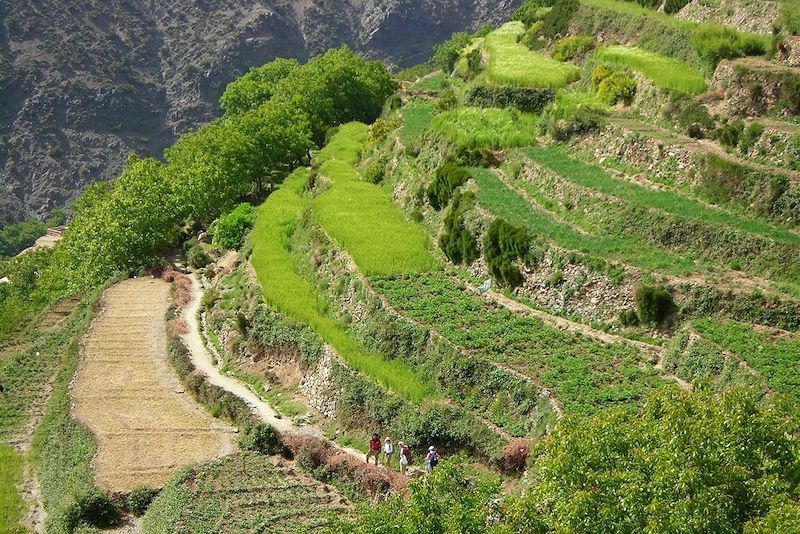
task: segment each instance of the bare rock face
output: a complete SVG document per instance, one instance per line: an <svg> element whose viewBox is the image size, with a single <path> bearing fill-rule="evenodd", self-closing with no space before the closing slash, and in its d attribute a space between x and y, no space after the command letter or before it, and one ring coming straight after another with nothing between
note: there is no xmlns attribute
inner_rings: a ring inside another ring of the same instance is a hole
<svg viewBox="0 0 800 534"><path fill-rule="evenodd" d="M366 0L329 0L325 2L268 0L6 0L0 8L0 225L16 221L28 214L43 216L51 209L69 204L89 182L108 179L118 174L128 153L159 157L177 136L217 115L218 99L227 83L254 67L278 57L293 57L302 60L342 43L393 68L407 66L426 60L433 46L455 31L475 29L484 23L504 21L522 0Z"/></svg>

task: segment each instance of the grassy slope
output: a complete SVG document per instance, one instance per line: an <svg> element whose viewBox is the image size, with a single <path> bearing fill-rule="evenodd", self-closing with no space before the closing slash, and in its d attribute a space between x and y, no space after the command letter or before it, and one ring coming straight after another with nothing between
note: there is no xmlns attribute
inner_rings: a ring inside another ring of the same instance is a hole
<svg viewBox="0 0 800 534"><path fill-rule="evenodd" d="M685 63L635 47L615 46L609 46L598 49L595 53L596 58L608 62L623 65L640 72L647 78L652 81L655 86L660 88L679 91L693 95L699 94L705 91L706 85L703 76Z"/></svg>
<svg viewBox="0 0 800 534"><path fill-rule="evenodd" d="M418 140L427 129L433 119L435 107L432 101L420 100L408 104L403 107L401 111L403 119L403 127L400 133L400 139L404 146L410 146Z"/></svg>
<svg viewBox="0 0 800 534"><path fill-rule="evenodd" d="M346 513L346 507L340 502L337 495L321 483L295 473L295 469L275 464L273 458L255 453L242 453L214 462L184 469L174 477L152 504L145 517L142 527L142 534L215 532L238 533L251 532L292 533L319 530L327 524L327 513Z"/></svg>
<svg viewBox="0 0 800 534"><path fill-rule="evenodd" d="M18 526L19 522L23 517L25 509L25 503L17 492L16 485L21 482L23 465L23 456L15 451L12 447L0 444L0 532L4 533L23 532L22 528Z"/></svg>
<svg viewBox="0 0 800 534"><path fill-rule="evenodd" d="M442 135L459 147L468 149L482 147L486 147L495 149L527 146L533 144L535 138L538 119L535 115L519 112L515 110L491 108L484 109L469 107L464 107L434 115L431 125L432 130Z"/></svg>
<svg viewBox="0 0 800 534"><path fill-rule="evenodd" d="M488 65L484 74L486 80L492 83L498 84L531 87L548 87L557 88L562 87L578 79L580 75L579 69L573 65L559 62L532 51L518 42L519 37L524 33L525 29L521 22L515 21L506 24L487 35L484 40L484 47L489 56Z"/></svg>
<svg viewBox="0 0 800 534"><path fill-rule="evenodd" d="M579 251L595 257L623 262L649 270L678 275L691 273L699 267L691 260L675 254L665 254L664 250L637 240L611 236L585 234L558 220L554 215L530 204L516 192L510 189L497 178L489 169L475 168L472 172L478 187L478 201L484 208L516 225L526 227L533 236L543 237L566 249Z"/></svg>
<svg viewBox="0 0 800 534"><path fill-rule="evenodd" d="M589 413L605 405L635 406L647 392L663 386L663 382L652 369L645 369L635 348L626 345L601 343L582 335L564 332L547 326L537 318L516 315L506 310L481 301L457 285L442 273L411 277L373 280L374 285L398 307L414 318L436 329L452 342L493 360L515 368L539 380L555 392L567 411L573 413Z"/></svg>
<svg viewBox="0 0 800 534"><path fill-rule="evenodd" d="M316 218L331 237L343 248L351 254L360 271L366 275L418 273L436 269L440 266L429 251L429 240L424 228L405 219L404 214L378 186L362 181L354 165L360 158L360 149L368 134L367 126L360 124L344 125L331 142L320 154L320 174L330 179L333 184L313 201Z"/></svg>
<svg viewBox="0 0 800 534"><path fill-rule="evenodd" d="M301 214L308 206L307 202L300 196L308 177L308 169L299 169L287 178L279 190L274 193L258 208L256 221L252 235L253 252L251 261L263 290L265 300L279 311L311 327L344 358L349 365L402 396L417 403L432 395L429 387L411 369L396 361L389 363L379 355L366 351L355 342L335 320L325 315L322 299L313 287L295 271L293 257L287 249L289 237Z"/></svg>
<svg viewBox="0 0 800 534"><path fill-rule="evenodd" d="M752 218L743 217L709 207L689 198L668 190L656 190L637 185L626 180L612 177L599 167L587 164L570 157L560 148L550 147L544 148L534 147L526 150L527 154L535 161L575 183L621 199L632 204L659 209L683 217L728 225L744 232L757 234L790 244L800 245L800 236L777 226L773 226Z"/></svg>

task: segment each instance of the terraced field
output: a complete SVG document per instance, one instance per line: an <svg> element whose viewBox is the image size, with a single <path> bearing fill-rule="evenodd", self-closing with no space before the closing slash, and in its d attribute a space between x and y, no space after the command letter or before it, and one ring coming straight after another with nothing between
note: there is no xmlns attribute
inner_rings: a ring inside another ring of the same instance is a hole
<svg viewBox="0 0 800 534"><path fill-rule="evenodd" d="M111 491L128 492L140 486L160 487L182 466L227 455L234 451L232 428L222 424L207 414L183 392L183 388L167 362L165 317L169 303L169 284L156 279L140 278L121 282L106 291L103 302L104 309L94 322L86 338L81 363L73 383L73 416L90 428L95 437L98 451L93 463L98 484Z"/></svg>
<svg viewBox="0 0 800 534"><path fill-rule="evenodd" d="M302 474L294 467L280 460L253 453L240 453L218 461L195 466L181 471L165 488L151 506L141 530L143 534L216 532L235 533L265 532L290 534L322 531L327 524L330 514L341 516L348 513L349 502L338 494L336 489Z"/></svg>
<svg viewBox="0 0 800 534"><path fill-rule="evenodd" d="M656 86L662 89L673 90L693 95L703 93L706 88L706 83L702 75L684 63L674 59L665 57L636 47L616 46L609 46L598 49L594 55L597 59L614 64L619 64L640 72Z"/></svg>

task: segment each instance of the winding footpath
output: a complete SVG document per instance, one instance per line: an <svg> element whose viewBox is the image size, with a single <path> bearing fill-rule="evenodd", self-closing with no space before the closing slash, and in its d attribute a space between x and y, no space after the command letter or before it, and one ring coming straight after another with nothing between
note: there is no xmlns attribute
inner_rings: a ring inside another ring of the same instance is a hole
<svg viewBox="0 0 800 534"><path fill-rule="evenodd" d="M266 402L251 390L248 386L237 379L224 375L220 371L214 364L214 359L203 342L201 326L198 320L198 313L204 288L193 272L190 277L192 283L191 300L183 309L181 315L188 328L188 333L181 336L190 353L191 360L196 369L206 375L208 382L227 391L243 400L261 420L271 425L281 433L316 437L328 441L336 448L360 460L364 461L364 454L355 449L339 445L326 439L318 428L309 426L300 426L288 419L283 418Z"/></svg>

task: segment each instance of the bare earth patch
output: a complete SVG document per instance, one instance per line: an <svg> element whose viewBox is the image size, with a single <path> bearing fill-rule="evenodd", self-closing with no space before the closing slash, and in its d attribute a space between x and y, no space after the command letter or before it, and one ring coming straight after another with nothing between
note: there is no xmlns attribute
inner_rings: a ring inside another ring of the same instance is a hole
<svg viewBox="0 0 800 534"><path fill-rule="evenodd" d="M139 486L161 487L177 469L187 464L206 461L230 454L234 451L233 429L212 418L187 396L167 360L167 343L165 329L166 314L169 304L169 284L158 279L141 278L124 281L108 289L103 297L104 308L92 325L84 341L81 363L72 385L73 415L90 428L96 438L98 450L93 462L99 486L115 492L127 492Z"/></svg>

